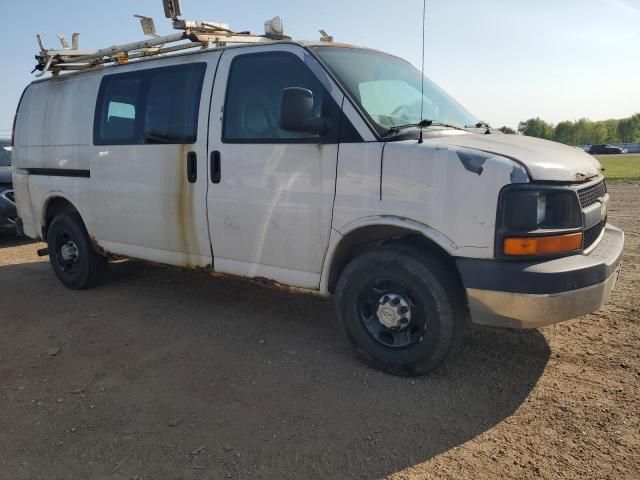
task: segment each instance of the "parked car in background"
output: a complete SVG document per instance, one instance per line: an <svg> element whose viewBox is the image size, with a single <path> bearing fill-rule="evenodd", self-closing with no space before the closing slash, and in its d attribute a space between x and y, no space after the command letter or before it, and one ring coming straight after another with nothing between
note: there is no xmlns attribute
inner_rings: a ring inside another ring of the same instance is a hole
<svg viewBox="0 0 640 480"><path fill-rule="evenodd" d="M614 146L607 144L602 144L600 145L592 145L588 151L588 153L593 154L624 154L628 152L627 150L621 147Z"/></svg>
<svg viewBox="0 0 640 480"><path fill-rule="evenodd" d="M17 215L15 200L13 189L11 166L11 154L4 146L0 146L0 231L11 230L15 231L15 222Z"/></svg>

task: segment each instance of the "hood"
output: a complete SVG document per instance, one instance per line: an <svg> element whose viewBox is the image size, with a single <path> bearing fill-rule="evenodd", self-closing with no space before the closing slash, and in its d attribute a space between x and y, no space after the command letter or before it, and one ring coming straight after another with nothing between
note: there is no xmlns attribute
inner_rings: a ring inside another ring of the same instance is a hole
<svg viewBox="0 0 640 480"><path fill-rule="evenodd" d="M481 134L469 134L426 139L424 143L441 144L469 148L504 156L512 159L525 166L534 181L560 181L573 182L582 181L601 174L602 168L598 160L585 152L570 146L537 138L518 135L496 134L487 135Z"/></svg>
<svg viewBox="0 0 640 480"><path fill-rule="evenodd" d="M10 166L0 166L0 184L11 184L12 182L12 167Z"/></svg>

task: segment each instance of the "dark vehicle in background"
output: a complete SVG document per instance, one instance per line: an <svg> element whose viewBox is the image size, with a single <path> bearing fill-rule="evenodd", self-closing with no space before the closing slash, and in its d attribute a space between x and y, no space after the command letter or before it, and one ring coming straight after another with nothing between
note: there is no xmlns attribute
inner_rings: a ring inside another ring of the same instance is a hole
<svg viewBox="0 0 640 480"><path fill-rule="evenodd" d="M15 232L16 227L15 223L17 215L15 200L12 181L11 154L5 147L5 142L0 141L0 228L0 232L10 231Z"/></svg>
<svg viewBox="0 0 640 480"><path fill-rule="evenodd" d="M600 145L593 145L589 148L588 153L593 154L622 154L627 153L627 150L621 147L614 146L606 144L602 144Z"/></svg>

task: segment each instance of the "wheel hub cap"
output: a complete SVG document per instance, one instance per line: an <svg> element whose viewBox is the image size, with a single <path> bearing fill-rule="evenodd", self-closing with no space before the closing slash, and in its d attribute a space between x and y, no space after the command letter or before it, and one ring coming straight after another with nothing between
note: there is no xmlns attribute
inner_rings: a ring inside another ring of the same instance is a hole
<svg viewBox="0 0 640 480"><path fill-rule="evenodd" d="M61 246L60 252L62 259L66 262L76 262L78 259L78 248L74 241L69 240Z"/></svg>
<svg viewBox="0 0 640 480"><path fill-rule="evenodd" d="M407 301L402 296L391 293L390 294L386 294L379 299L379 303L377 311L377 317L380 323L387 328L397 330L403 330L408 326L411 320L411 310Z"/></svg>

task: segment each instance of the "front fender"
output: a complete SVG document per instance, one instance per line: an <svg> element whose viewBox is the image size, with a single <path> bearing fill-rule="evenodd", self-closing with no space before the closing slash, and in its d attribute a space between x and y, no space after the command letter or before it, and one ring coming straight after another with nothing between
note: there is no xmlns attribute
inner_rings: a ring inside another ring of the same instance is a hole
<svg viewBox="0 0 640 480"><path fill-rule="evenodd" d="M336 231L342 236L345 237L351 233L359 229L370 226L394 226L415 232L423 235L437 244L449 254L454 255L457 247L453 241L441 232L421 222L405 217L393 215L377 215L360 218L353 221Z"/></svg>
<svg viewBox="0 0 640 480"><path fill-rule="evenodd" d="M372 227L388 227L404 234L416 234L422 236L436 244L451 256L455 256L458 248L452 240L437 230L429 226L415 220L399 216L391 215L376 215L359 218L338 229L332 228L328 249L324 261L320 284L320 293L324 295L328 295L331 276L331 271L336 255L340 250L347 238L356 233Z"/></svg>

